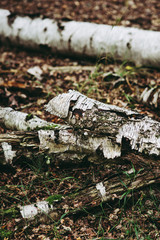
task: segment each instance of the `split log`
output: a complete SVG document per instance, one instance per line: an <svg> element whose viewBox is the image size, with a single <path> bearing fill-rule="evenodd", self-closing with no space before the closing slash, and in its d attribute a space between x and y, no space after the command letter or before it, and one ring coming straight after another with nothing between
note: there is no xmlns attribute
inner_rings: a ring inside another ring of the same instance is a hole
<svg viewBox="0 0 160 240"><path fill-rule="evenodd" d="M100 24L71 21L57 21L45 18L32 18L28 16L19 16L1 8L0 13L0 39L3 43L8 41L14 44L34 49L49 49L51 53L65 54L75 56L86 56L96 58L103 56L109 56L123 61L128 60L133 62L137 65L143 65L156 67L160 67L160 49L159 45L160 37L160 32L143 30L134 28L128 28L121 26L111 26Z"/></svg>

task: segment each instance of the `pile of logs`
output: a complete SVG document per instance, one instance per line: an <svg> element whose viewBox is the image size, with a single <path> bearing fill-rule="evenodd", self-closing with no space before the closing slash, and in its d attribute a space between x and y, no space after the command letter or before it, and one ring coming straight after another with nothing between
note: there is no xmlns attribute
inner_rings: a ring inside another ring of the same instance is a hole
<svg viewBox="0 0 160 240"><path fill-rule="evenodd" d="M102 163L110 169L117 164L122 166L126 165L126 171L120 173L110 175L98 183L94 183L85 189L80 190L76 193L74 198L69 196L64 198L68 203L70 210L75 210L79 210L85 207L94 207L98 205L103 201L108 201L121 198L125 191L138 190L148 185L160 183L160 123L152 119L137 112L111 105L105 104L87 97L76 91L71 90L67 93L61 94L51 100L45 107L48 112L64 119L66 125L50 123L30 114L15 111L11 108L4 108L0 107L0 125L6 129L11 130L6 133L0 134L0 163L15 165L17 159L30 158L34 155L46 154L57 163L80 163L85 161L89 161L95 166ZM28 217L29 214L22 211L22 215ZM59 204L59 206L63 205L63 200ZM53 205L50 210L53 212Z"/></svg>

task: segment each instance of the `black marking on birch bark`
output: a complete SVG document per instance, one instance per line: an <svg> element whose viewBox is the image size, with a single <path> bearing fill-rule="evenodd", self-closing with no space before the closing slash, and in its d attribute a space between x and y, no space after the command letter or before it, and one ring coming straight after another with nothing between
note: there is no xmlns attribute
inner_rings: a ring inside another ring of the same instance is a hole
<svg viewBox="0 0 160 240"><path fill-rule="evenodd" d="M17 14L15 13L10 13L10 15L8 15L7 19L8 17L8 25L11 27L15 20L17 16Z"/></svg>
<svg viewBox="0 0 160 240"><path fill-rule="evenodd" d="M63 17L62 19L61 17L61 21L68 22L69 22L74 20L66 17Z"/></svg>
<svg viewBox="0 0 160 240"><path fill-rule="evenodd" d="M10 10L10 15L7 16L8 20L8 25L11 26L14 22L18 15L18 17L28 17L32 19L33 20L37 18L41 18L43 21L43 19L47 19L48 17L45 16L40 14L40 13L27 14L16 12L12 13Z"/></svg>
<svg viewBox="0 0 160 240"><path fill-rule="evenodd" d="M60 20L56 22L58 23L57 24L59 31L63 31L65 28Z"/></svg>
<svg viewBox="0 0 160 240"><path fill-rule="evenodd" d="M96 153L99 157L104 158L104 155L102 150L100 146L96 149Z"/></svg>
<svg viewBox="0 0 160 240"><path fill-rule="evenodd" d="M108 110L100 109L99 107L98 111L104 113L104 114L108 112L109 114L113 114L111 113L115 114L115 118L117 116L128 119L128 115L124 112L119 112L115 110Z"/></svg>
<svg viewBox="0 0 160 240"><path fill-rule="evenodd" d="M127 153L131 151L131 144L129 139L124 137L122 137L121 150L121 156L122 156Z"/></svg>
<svg viewBox="0 0 160 240"><path fill-rule="evenodd" d="M87 48L86 45L85 45L83 49L83 54L85 54Z"/></svg>
<svg viewBox="0 0 160 240"><path fill-rule="evenodd" d="M42 20L46 18L49 18L45 16L40 14L38 11L37 13L25 14L20 14L20 16L24 16L22 17L27 16L34 20L36 18L41 18Z"/></svg>
<svg viewBox="0 0 160 240"><path fill-rule="evenodd" d="M72 50L71 43L72 42L72 38L73 34L71 34L68 40L68 49L71 50Z"/></svg>
<svg viewBox="0 0 160 240"><path fill-rule="evenodd" d="M90 47L92 48L93 36L91 36L90 39Z"/></svg>
<svg viewBox="0 0 160 240"><path fill-rule="evenodd" d="M77 101L78 100L71 100L70 102L69 111L73 112L72 111L72 109Z"/></svg>
<svg viewBox="0 0 160 240"><path fill-rule="evenodd" d="M42 30L45 32L49 29L46 27Z"/></svg>
<svg viewBox="0 0 160 240"><path fill-rule="evenodd" d="M129 42L128 41L126 45L129 50L131 49L131 43Z"/></svg>
<svg viewBox="0 0 160 240"><path fill-rule="evenodd" d="M74 109L72 113L72 117L74 115L76 118L78 120L82 118L83 111L80 109Z"/></svg>
<svg viewBox="0 0 160 240"><path fill-rule="evenodd" d="M26 122L33 118L34 117L33 114L28 114L25 119Z"/></svg>
<svg viewBox="0 0 160 240"><path fill-rule="evenodd" d="M90 47L93 48L93 39L95 34L94 32L90 38Z"/></svg>
<svg viewBox="0 0 160 240"><path fill-rule="evenodd" d="M57 145L59 142L59 130L54 129L56 130L54 132L55 136L55 140L54 140Z"/></svg>
<svg viewBox="0 0 160 240"><path fill-rule="evenodd" d="M128 116L131 120L131 118L137 119L141 119L145 118L145 114L132 114Z"/></svg>

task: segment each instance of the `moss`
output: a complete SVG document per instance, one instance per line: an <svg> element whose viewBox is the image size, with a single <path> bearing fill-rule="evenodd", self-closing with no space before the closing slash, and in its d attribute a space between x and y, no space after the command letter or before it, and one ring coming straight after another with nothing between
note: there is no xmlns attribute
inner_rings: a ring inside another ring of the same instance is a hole
<svg viewBox="0 0 160 240"><path fill-rule="evenodd" d="M33 114L28 114L25 119L26 122L32 119L33 118L34 118Z"/></svg>
<svg viewBox="0 0 160 240"><path fill-rule="evenodd" d="M57 127L59 127L59 125L55 124L52 124L48 125L40 127L36 127L36 130L53 130Z"/></svg>

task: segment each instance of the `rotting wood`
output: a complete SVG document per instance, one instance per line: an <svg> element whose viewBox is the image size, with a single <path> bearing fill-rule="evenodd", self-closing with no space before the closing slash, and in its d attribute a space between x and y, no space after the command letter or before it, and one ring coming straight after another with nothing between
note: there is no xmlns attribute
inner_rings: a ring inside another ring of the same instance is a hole
<svg viewBox="0 0 160 240"><path fill-rule="evenodd" d="M87 156L88 161L95 163L103 162L107 159L113 159L122 156L122 151L127 145L128 151L135 151L135 152L158 157L160 154L160 137L159 133L160 129L160 123L138 113L133 111L102 103L86 97L78 92L69 90L69 93L61 94L51 100L46 106L46 110L53 114L65 119L68 124L69 125L51 124L34 116L19 112L9 108L0 108L0 123L8 128L23 131L35 129L37 130L37 142L39 142L38 148L43 152L47 152L50 154L64 155L63 160L74 156L74 159L81 160ZM7 135L1 135L1 142L6 142ZM26 138L24 136L22 145L29 145L25 143Z"/></svg>
<svg viewBox="0 0 160 240"><path fill-rule="evenodd" d="M102 103L98 101L91 99L76 91L71 90L67 93L61 94L51 100L46 106L46 110L53 114L65 119L67 123L75 128L80 129L88 140L90 140L88 144L95 146L95 151L99 149L107 159L121 156L121 152L122 146L125 142L128 142L128 146L133 150L143 153L151 155L160 155L160 122L155 121L148 117L133 111L107 104Z"/></svg>
<svg viewBox="0 0 160 240"><path fill-rule="evenodd" d="M29 48L40 50L49 50L50 52L75 56L76 55L83 57L85 56L97 58L103 56L109 56L116 59L132 61L137 65L144 65L156 67L160 67L160 49L159 45L160 37L160 32L143 30L134 28L129 28L121 26L112 26L85 22L67 21L69 22L61 21L56 21L52 19L43 18L31 18L28 16L19 16L10 12L9 10L0 9L0 40L5 43L8 42Z"/></svg>
<svg viewBox="0 0 160 240"><path fill-rule="evenodd" d="M4 160L4 155L8 164L24 156L29 157L45 154L59 162L61 161L66 162L72 161L75 163L87 160L96 163L100 163L112 170L110 175L106 176L101 182L95 182L83 189L80 189L71 195L63 196L68 209L63 209L63 198L60 202L55 203L54 210L48 210L47 214L52 218L52 214L57 217L67 212L75 212L80 211L85 208L91 208L97 206L102 202L107 202L115 199L119 200L125 192L129 195L132 191L137 191L146 186L160 183L159 135L160 123L140 114L136 112L111 105L104 104L89 98L75 91L70 91L67 93L58 95L46 105L46 109L53 114L64 118L69 125L51 125L32 116L14 110L10 108L0 108L1 114L0 124L8 128L22 131L9 132L0 134L0 158ZM115 165L126 166L126 170L119 173L115 172ZM35 131L27 131L29 127ZM130 167L131 162L136 168ZM56 210L56 203L59 209L64 210ZM21 121L21 124L18 123L18 117ZM48 126L48 130L43 129ZM25 124L29 122L30 126Z"/></svg>
<svg viewBox="0 0 160 240"><path fill-rule="evenodd" d="M35 218L33 217L38 217L40 222L49 221L53 221L58 220L64 213L67 214L76 213L85 209L90 209L99 205L104 202L109 202L115 200L119 200L123 199L124 194L126 193L126 197L131 197L131 195L137 191L139 191L143 188L152 184L156 183L160 183L160 176L156 169L153 169L149 172L145 172L143 168L141 172L137 172L132 168L127 171L119 173L120 174L115 174L111 177L105 178L102 182L94 183L90 186L87 187L67 196L63 196L60 201L53 201L51 205L47 201L43 201L24 206L20 206L20 210L15 214L19 215L21 211L22 217L31 220ZM65 202L65 207L63 206Z"/></svg>

